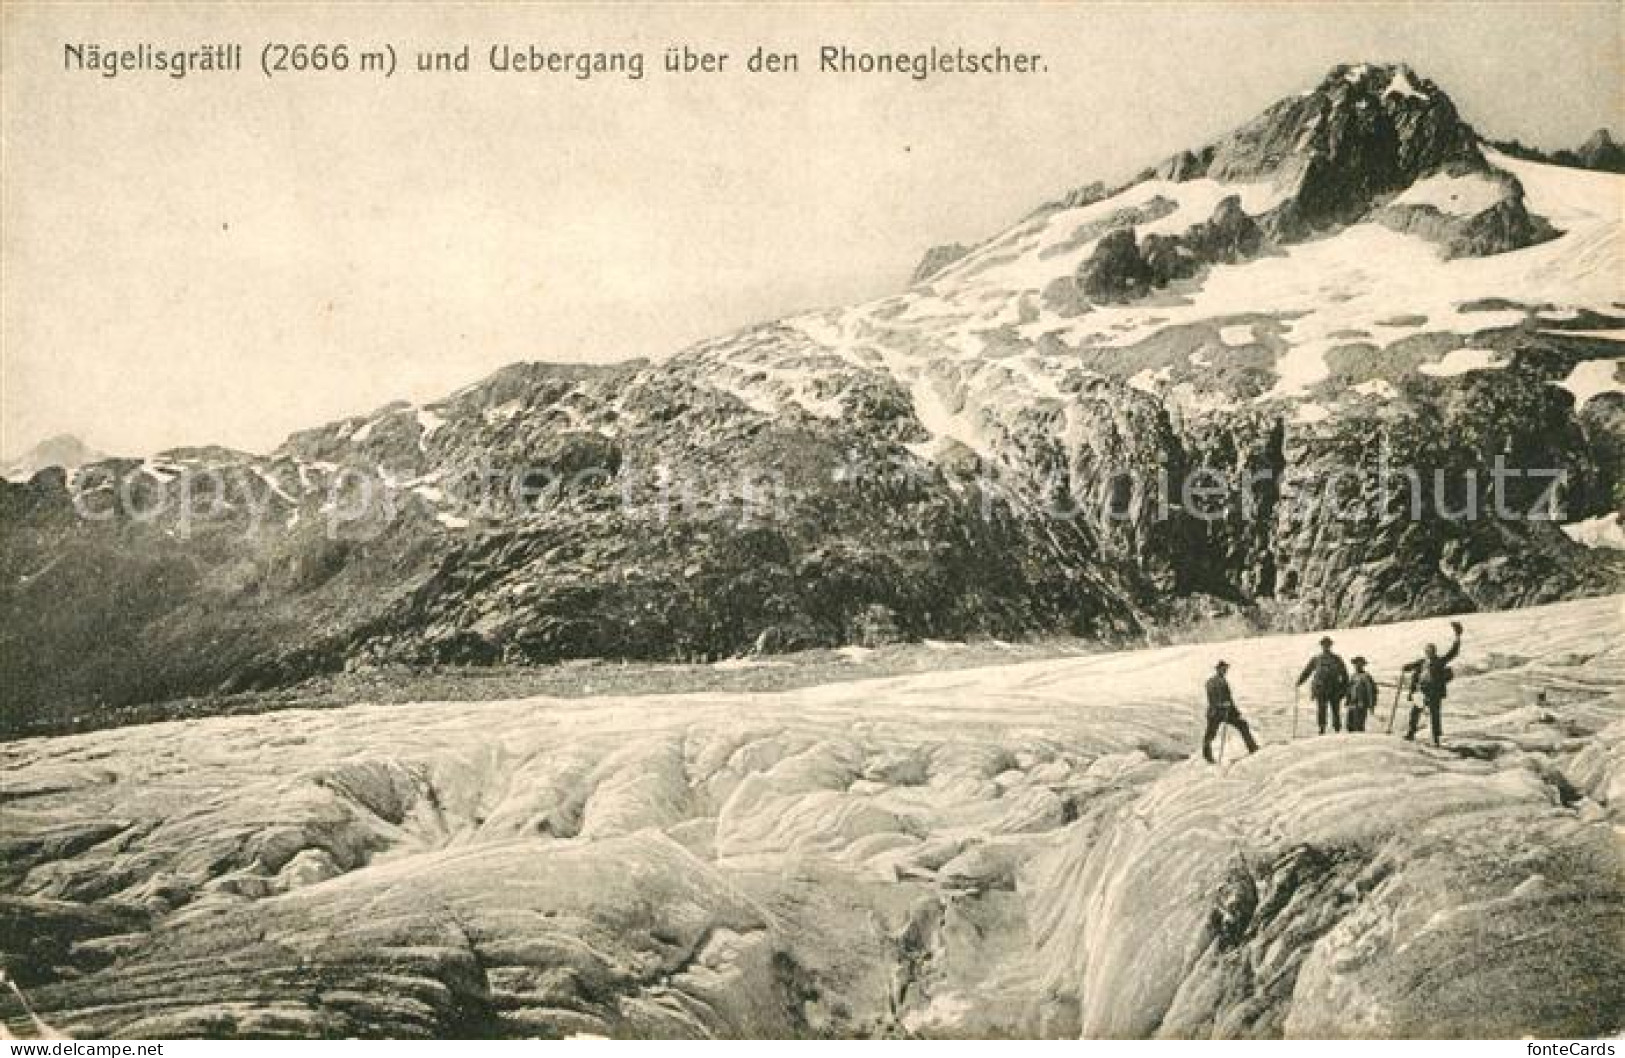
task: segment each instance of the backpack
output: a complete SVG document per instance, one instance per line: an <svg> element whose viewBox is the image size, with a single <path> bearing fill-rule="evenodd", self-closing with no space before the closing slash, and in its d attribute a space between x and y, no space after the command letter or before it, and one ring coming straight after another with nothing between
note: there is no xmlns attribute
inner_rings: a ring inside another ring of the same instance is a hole
<svg viewBox="0 0 1625 1058"><path fill-rule="evenodd" d="M1316 656L1313 662L1313 674L1311 682L1311 692L1319 694L1342 695L1348 688L1348 674L1340 658L1335 655L1320 654Z"/></svg>

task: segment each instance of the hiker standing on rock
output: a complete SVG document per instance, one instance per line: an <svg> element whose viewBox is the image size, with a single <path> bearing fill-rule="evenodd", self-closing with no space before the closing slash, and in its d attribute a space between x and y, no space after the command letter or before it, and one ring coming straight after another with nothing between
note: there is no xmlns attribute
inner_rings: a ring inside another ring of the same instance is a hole
<svg viewBox="0 0 1625 1058"><path fill-rule="evenodd" d="M1207 710L1206 715L1206 727L1203 739L1203 756L1208 763L1215 763L1212 751L1212 743L1222 724L1229 724L1236 728L1250 753L1256 752L1258 748L1247 723L1235 705L1226 677L1228 662L1221 660L1215 664L1215 673L1206 683Z"/></svg>
<svg viewBox="0 0 1625 1058"><path fill-rule="evenodd" d="M1449 650L1441 657L1433 643L1426 644L1423 658L1403 666L1402 672L1411 676L1407 701L1413 701L1418 690L1422 693L1423 706L1411 705L1408 730L1404 739L1414 741L1424 707L1429 715L1433 745L1439 746L1442 738L1442 702L1447 694L1447 687L1453 676L1449 665L1459 654L1463 629L1459 622L1451 621L1454 640Z"/></svg>
<svg viewBox="0 0 1625 1058"><path fill-rule="evenodd" d="M1317 724L1321 735L1326 733L1329 716L1333 732L1341 730L1340 704L1349 684L1348 671L1343 659L1332 651L1333 639L1324 636L1320 641L1321 653L1311 658L1298 678L1296 686L1300 687L1307 681L1311 681L1311 691L1316 703Z"/></svg>
<svg viewBox="0 0 1625 1058"><path fill-rule="evenodd" d="M1366 670L1366 658L1357 655L1350 662L1354 669L1348 691L1347 731L1352 732L1365 732L1366 718L1375 711L1377 704L1377 687L1375 681Z"/></svg>

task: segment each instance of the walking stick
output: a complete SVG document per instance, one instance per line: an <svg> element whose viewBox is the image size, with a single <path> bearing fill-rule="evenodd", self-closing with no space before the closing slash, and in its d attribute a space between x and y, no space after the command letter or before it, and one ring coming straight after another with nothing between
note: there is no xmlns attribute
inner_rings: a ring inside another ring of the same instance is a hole
<svg viewBox="0 0 1625 1058"><path fill-rule="evenodd" d="M1225 751L1227 740L1229 725L1228 719L1221 727L1221 734L1218 752L1216 762L1222 766L1225 760Z"/></svg>
<svg viewBox="0 0 1625 1058"><path fill-rule="evenodd" d="M1396 681L1395 688L1395 693L1387 725L1387 733L1391 734L1393 730L1401 693L1404 682L1404 675L1402 671L1400 678Z"/></svg>

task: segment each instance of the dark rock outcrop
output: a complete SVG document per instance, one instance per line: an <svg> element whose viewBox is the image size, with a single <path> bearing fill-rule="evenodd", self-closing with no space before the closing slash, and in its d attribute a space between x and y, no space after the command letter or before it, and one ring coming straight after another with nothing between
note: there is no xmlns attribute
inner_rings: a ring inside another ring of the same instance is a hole
<svg viewBox="0 0 1625 1058"><path fill-rule="evenodd" d="M1497 172L1493 174L1475 173L1475 178L1499 187L1501 192L1494 204L1477 212L1466 215L1445 211L1430 205L1390 203L1374 211L1372 219L1394 229L1423 237L1439 245L1444 255L1449 258L1486 256L1526 247L1554 237L1558 233L1542 218L1533 216L1525 209L1523 188L1515 177Z"/></svg>
<svg viewBox="0 0 1625 1058"><path fill-rule="evenodd" d="M1220 201L1210 218L1177 235L1153 234L1138 242L1133 226L1115 228L1099 239L1091 256L1079 265L1071 290L1063 283L1045 291L1046 300L1065 314L1076 314L1086 302L1112 303L1133 300L1176 280L1191 277L1213 264L1232 263L1257 255L1266 240L1262 229L1241 207L1239 196L1229 195Z"/></svg>
<svg viewBox="0 0 1625 1058"><path fill-rule="evenodd" d="M1549 152L1523 143L1515 139L1489 140L1490 146L1512 157L1531 161L1606 172L1625 173L1625 148L1621 147L1607 129L1599 129L1577 149L1561 149Z"/></svg>
<svg viewBox="0 0 1625 1058"><path fill-rule="evenodd" d="M1129 300L1141 296L1152 288L1154 274L1140 253L1133 227L1113 229L1099 239L1091 255L1079 266L1076 281L1083 295L1093 301L1109 302Z"/></svg>
<svg viewBox="0 0 1625 1058"><path fill-rule="evenodd" d="M933 247L925 253L912 274L910 280L911 285L927 281L969 253L971 248L959 243L949 243Z"/></svg>
<svg viewBox="0 0 1625 1058"><path fill-rule="evenodd" d="M1574 152L1579 164L1588 169L1619 173L1625 173L1625 148L1618 144L1607 129L1598 129Z"/></svg>
<svg viewBox="0 0 1625 1058"><path fill-rule="evenodd" d="M1080 208L1109 198L1122 188L1111 188L1101 181L1093 181L1069 191L1058 199L1045 204L1035 211L1034 215L1061 210Z"/></svg>
<svg viewBox="0 0 1625 1058"><path fill-rule="evenodd" d="M1156 179L1181 182L1206 176L1214 154L1214 148L1210 146L1199 152L1183 151L1172 156L1153 170Z"/></svg>
<svg viewBox="0 0 1625 1058"><path fill-rule="evenodd" d="M1242 209L1239 196L1231 195L1221 200L1208 220L1188 230L1181 240L1198 260L1208 263L1232 263L1255 255L1263 245L1264 235L1258 224Z"/></svg>

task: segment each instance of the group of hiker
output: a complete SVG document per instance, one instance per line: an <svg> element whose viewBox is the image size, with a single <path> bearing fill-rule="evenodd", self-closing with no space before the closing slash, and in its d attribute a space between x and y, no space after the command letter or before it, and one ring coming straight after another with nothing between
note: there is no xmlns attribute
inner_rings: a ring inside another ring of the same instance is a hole
<svg viewBox="0 0 1625 1058"><path fill-rule="evenodd" d="M1319 641L1320 652L1310 659L1297 678L1295 691L1307 683L1314 702L1319 733L1344 731L1345 711L1348 732L1365 732L1368 718L1377 710L1378 684L1367 670L1367 659L1355 655L1347 664L1334 650L1334 641L1328 636ZM1396 693L1408 684L1407 700L1413 702L1420 693L1422 702L1411 706L1406 740L1414 741L1424 712L1428 716L1433 744L1439 746L1442 739L1442 705L1453 674L1449 664L1459 655L1463 629L1460 623L1452 620L1453 642L1443 655L1432 642L1426 645L1422 657L1403 665ZM1206 726L1203 738L1203 757L1210 763L1214 762L1212 743L1224 725L1235 728L1250 754L1259 748L1250 728L1235 703L1227 678L1229 663L1220 659L1206 685ZM1293 727L1296 736L1296 702Z"/></svg>

